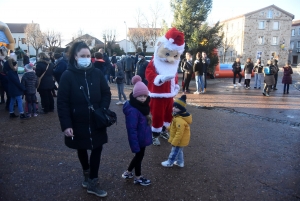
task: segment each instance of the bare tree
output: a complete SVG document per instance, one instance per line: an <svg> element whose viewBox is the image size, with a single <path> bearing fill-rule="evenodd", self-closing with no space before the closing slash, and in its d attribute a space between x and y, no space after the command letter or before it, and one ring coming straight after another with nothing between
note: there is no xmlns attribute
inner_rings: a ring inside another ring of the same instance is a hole
<svg viewBox="0 0 300 201"><path fill-rule="evenodd" d="M110 29L106 29L108 30L103 31L103 35L104 43L106 44L104 44L109 56L113 55L112 54L112 49L114 49L116 44L116 30Z"/></svg>
<svg viewBox="0 0 300 201"><path fill-rule="evenodd" d="M226 29L225 32L223 28L223 32L224 36L222 41L221 46L223 50L223 57L222 59L224 64L226 59L226 54L229 48L232 48L234 44L236 39L236 35L232 35L228 34L228 24L227 24L223 27Z"/></svg>
<svg viewBox="0 0 300 201"><path fill-rule="evenodd" d="M136 50L137 51L140 44L142 40L142 38L141 34L139 30L139 28L129 28L128 35L129 39L132 43L134 46Z"/></svg>
<svg viewBox="0 0 300 201"><path fill-rule="evenodd" d="M49 51L53 52L55 51L56 47L61 46L61 34L60 32L56 32L53 30L47 30L47 31L43 33L44 37L46 41L46 47L48 47Z"/></svg>
<svg viewBox="0 0 300 201"><path fill-rule="evenodd" d="M26 39L29 44L36 50L36 58L38 54L38 50L42 48L43 45L45 45L45 39L42 33L38 24L32 23L27 25L24 31L26 35Z"/></svg>

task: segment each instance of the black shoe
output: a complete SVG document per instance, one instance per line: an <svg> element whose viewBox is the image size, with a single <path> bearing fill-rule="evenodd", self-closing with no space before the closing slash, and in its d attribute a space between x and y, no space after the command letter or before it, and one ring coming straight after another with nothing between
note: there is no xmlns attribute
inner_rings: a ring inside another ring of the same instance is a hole
<svg viewBox="0 0 300 201"><path fill-rule="evenodd" d="M288 94L289 94L288 90L287 93Z"/></svg>
<svg viewBox="0 0 300 201"><path fill-rule="evenodd" d="M18 115L13 114L15 113L10 113L9 117L11 118L15 118L20 116Z"/></svg>
<svg viewBox="0 0 300 201"><path fill-rule="evenodd" d="M283 94L287 93L285 92L284 90Z"/></svg>
<svg viewBox="0 0 300 201"><path fill-rule="evenodd" d="M257 87L254 87L255 90Z"/></svg>
<svg viewBox="0 0 300 201"><path fill-rule="evenodd" d="M29 118L26 114L22 113L24 114L20 114L20 119L28 119Z"/></svg>
<svg viewBox="0 0 300 201"><path fill-rule="evenodd" d="M273 88L273 90L279 90L277 88Z"/></svg>

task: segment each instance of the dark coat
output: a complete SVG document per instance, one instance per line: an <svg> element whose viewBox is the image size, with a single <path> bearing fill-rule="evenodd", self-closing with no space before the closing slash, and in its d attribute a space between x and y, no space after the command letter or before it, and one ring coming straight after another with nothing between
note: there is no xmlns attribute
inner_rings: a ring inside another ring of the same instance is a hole
<svg viewBox="0 0 300 201"><path fill-rule="evenodd" d="M63 131L68 128L73 128L74 137L65 137L65 143L69 148L78 149L94 149L108 142L106 128L97 129L95 121L91 111L88 107L88 104L80 87L83 86L86 94L90 96L90 100L94 108L109 108L111 97L110 89L101 71L93 67L86 70L77 69L74 65L69 64L68 69L62 74L57 96L57 109L62 132Z"/></svg>
<svg viewBox="0 0 300 201"><path fill-rule="evenodd" d="M26 89L25 94L34 94L36 93L36 89L38 84L38 79L34 71L30 71L32 72L27 72L22 76L21 83L25 88Z"/></svg>
<svg viewBox="0 0 300 201"><path fill-rule="evenodd" d="M121 84L125 83L125 75L122 64L121 62L117 62L117 69L118 69L115 73L116 82L117 84Z"/></svg>
<svg viewBox="0 0 300 201"><path fill-rule="evenodd" d="M116 56L112 56L111 61L112 65L113 64L117 63L117 59Z"/></svg>
<svg viewBox="0 0 300 201"><path fill-rule="evenodd" d="M197 59L198 60L195 60L193 67L193 71L195 72L195 76L202 76L203 74L203 65L202 61L201 61Z"/></svg>
<svg viewBox="0 0 300 201"><path fill-rule="evenodd" d="M232 66L232 70L234 73L238 73L242 71L241 68L241 63L239 62L234 61L233 65Z"/></svg>
<svg viewBox="0 0 300 201"><path fill-rule="evenodd" d="M13 66L10 61L12 60L10 59L4 63L4 72L6 72L8 83L8 88L7 86L8 91L8 95L11 97L15 97L20 96L24 94L25 88L21 83L18 75L17 70L13 70Z"/></svg>
<svg viewBox="0 0 300 201"><path fill-rule="evenodd" d="M185 59L182 63L182 67L181 68L184 73L188 74L192 74L193 72L193 62L191 61L189 62Z"/></svg>
<svg viewBox="0 0 300 201"><path fill-rule="evenodd" d="M60 81L60 80L62 73L66 70L68 65L68 61L66 60L62 57L60 58L59 58L54 67L53 73L54 77L58 84Z"/></svg>
<svg viewBox="0 0 300 201"><path fill-rule="evenodd" d="M293 71L291 67L289 66L287 67L283 67L283 74L282 83L285 84L292 84L292 78L291 74L293 74Z"/></svg>
<svg viewBox="0 0 300 201"><path fill-rule="evenodd" d="M267 85L273 85L275 84L275 80L274 76L276 69L274 65L271 65L271 67L268 63L266 67L270 67L271 74L267 75L269 74L264 74L264 81L266 84Z"/></svg>
<svg viewBox="0 0 300 201"><path fill-rule="evenodd" d="M210 60L207 56L206 58L202 58L203 68L203 73L207 73L207 71L209 67L210 63Z"/></svg>
<svg viewBox="0 0 300 201"><path fill-rule="evenodd" d="M152 134L151 127L152 126L148 125L147 117L140 112L139 110L134 107L130 105L129 101L126 101L126 102L123 107L123 113L125 114L127 131L130 147L133 153L136 153L140 151L140 148L148 146L152 144Z"/></svg>
<svg viewBox="0 0 300 201"><path fill-rule="evenodd" d="M105 65L105 75L110 75L111 65L109 58L105 52L103 55L103 59L105 62L104 67Z"/></svg>
<svg viewBox="0 0 300 201"><path fill-rule="evenodd" d="M39 91L40 89L44 90L48 89L52 89L54 88L53 71L54 66L50 59L48 60L41 60L36 63L36 70L35 70L37 77L41 77L43 73L46 71L40 82L39 88L37 90ZM48 63L49 65L47 72L46 70Z"/></svg>
<svg viewBox="0 0 300 201"><path fill-rule="evenodd" d="M247 74L252 74L253 68L254 66L252 62L246 62L244 66L244 72Z"/></svg>
<svg viewBox="0 0 300 201"><path fill-rule="evenodd" d="M124 71L129 71L130 72L131 70L131 73L134 69L134 62L130 57L126 57L124 61Z"/></svg>
<svg viewBox="0 0 300 201"><path fill-rule="evenodd" d="M257 64L253 67L255 68L253 69L255 73L263 73L263 65L259 64Z"/></svg>
<svg viewBox="0 0 300 201"><path fill-rule="evenodd" d="M30 63L29 57L25 54L23 56L23 63L24 67L25 65Z"/></svg>
<svg viewBox="0 0 300 201"><path fill-rule="evenodd" d="M137 62L136 67L136 75L138 75L142 78L142 82L147 85L148 83L145 78L145 73L147 65L148 67L149 62L145 60L145 58Z"/></svg>
<svg viewBox="0 0 300 201"><path fill-rule="evenodd" d="M104 76L106 74L106 70L105 61L103 60L101 61L95 61L94 63L94 67L100 70Z"/></svg>

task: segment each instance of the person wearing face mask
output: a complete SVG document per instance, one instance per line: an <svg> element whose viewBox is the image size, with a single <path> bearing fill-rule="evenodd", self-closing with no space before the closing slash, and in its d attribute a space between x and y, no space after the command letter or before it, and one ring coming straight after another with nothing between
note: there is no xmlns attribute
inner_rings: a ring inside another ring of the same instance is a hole
<svg viewBox="0 0 300 201"><path fill-rule="evenodd" d="M47 54L43 52L40 52L38 56L39 59L36 64L36 69L35 71L38 78L39 76L40 81L37 90L39 92L41 99L41 104L43 109L42 114L46 114L49 112L54 112L54 101L53 97L52 92L51 92L54 87L53 72L54 65L51 61Z"/></svg>
<svg viewBox="0 0 300 201"><path fill-rule="evenodd" d="M136 70L135 75L139 75L142 79L142 81L147 87L148 82L145 78L145 73L147 65L148 67L149 62L145 60L145 55L142 51L140 54L139 52L138 62L136 64Z"/></svg>
<svg viewBox="0 0 300 201"><path fill-rule="evenodd" d="M183 69L184 73L184 83L183 88L182 90L184 94L189 93L190 93L189 86L192 76L193 72L193 67L192 56L190 52L186 52L186 61L185 59L182 63L182 67L181 68Z"/></svg>
<svg viewBox="0 0 300 201"><path fill-rule="evenodd" d="M98 170L99 170L101 154L103 145L108 142L108 138L106 128L98 128L90 107L89 107L83 91L89 99L95 110L99 108L109 108L111 100L111 92L103 73L99 69L95 68L91 60L91 53L89 48L84 41L80 41L74 43L70 49L69 56L69 62L67 70L62 74L58 91L57 102L58 115L62 132L64 132L65 138L65 145L70 148L77 150L77 154L82 167L84 179L82 183L82 187L87 188L87 192L95 195L101 197L107 196L107 192L99 188L99 183ZM87 150L91 150L89 158Z"/></svg>

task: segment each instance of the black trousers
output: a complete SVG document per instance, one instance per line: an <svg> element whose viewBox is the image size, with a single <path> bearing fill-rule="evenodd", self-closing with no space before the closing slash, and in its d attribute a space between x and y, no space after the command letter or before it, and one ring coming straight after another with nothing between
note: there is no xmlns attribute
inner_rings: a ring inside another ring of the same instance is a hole
<svg viewBox="0 0 300 201"><path fill-rule="evenodd" d="M132 72L133 71L126 71L125 74L126 81L126 85L130 85L131 84Z"/></svg>
<svg viewBox="0 0 300 201"><path fill-rule="evenodd" d="M51 91L53 89L39 89L39 95L40 93L42 107L44 111L45 113L46 111L46 113L54 110L54 101Z"/></svg>
<svg viewBox="0 0 300 201"><path fill-rule="evenodd" d="M136 153L136 154L132 160L128 168L128 171L131 172L132 172L133 169L135 169L135 176L141 176L141 165L144 155L145 151L145 147L141 148L140 147L140 152Z"/></svg>
<svg viewBox="0 0 300 201"><path fill-rule="evenodd" d="M250 87L250 79L245 79L245 81L246 87Z"/></svg>
<svg viewBox="0 0 300 201"><path fill-rule="evenodd" d="M274 74L275 81L274 88L276 88L277 84L278 77L278 73Z"/></svg>
<svg viewBox="0 0 300 201"><path fill-rule="evenodd" d="M236 75L240 76L239 77L239 84L241 82L242 78L242 76L240 72L234 72L233 83L234 85L236 82Z"/></svg>
<svg viewBox="0 0 300 201"><path fill-rule="evenodd" d="M89 178L91 179L98 178L98 172L100 164L101 155L102 151L102 146L98 147L98 148L91 150L90 159L88 157L88 153L86 149L77 149L77 152L79 160L82 166L83 170L87 170L90 169L90 173Z"/></svg>
<svg viewBox="0 0 300 201"><path fill-rule="evenodd" d="M4 96L4 90L1 86L0 88L0 93L1 99L1 103L5 103Z"/></svg>
<svg viewBox="0 0 300 201"><path fill-rule="evenodd" d="M185 91L189 91L189 86L192 76L192 74L189 74L185 73L184 75L184 79L183 92Z"/></svg>
<svg viewBox="0 0 300 201"><path fill-rule="evenodd" d="M289 84L284 84L284 93L285 93L287 89L287 93L289 93Z"/></svg>

